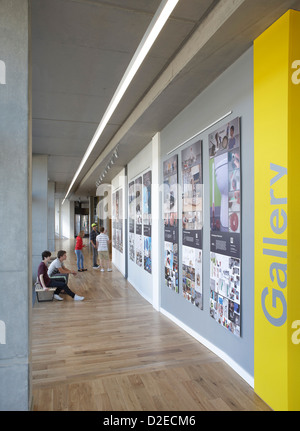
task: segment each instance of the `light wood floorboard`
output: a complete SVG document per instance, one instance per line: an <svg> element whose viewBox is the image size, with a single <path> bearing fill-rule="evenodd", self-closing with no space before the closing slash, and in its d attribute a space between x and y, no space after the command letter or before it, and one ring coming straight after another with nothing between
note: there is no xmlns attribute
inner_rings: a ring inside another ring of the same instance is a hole
<svg viewBox="0 0 300 431"><path fill-rule="evenodd" d="M32 354L33 410L38 411L222 411L238 411L271 410L255 393L252 388L225 363L221 359L160 313L141 297L116 268L110 273L92 269L91 251L87 248L84 252L86 271L75 276L70 275L69 286L74 292L85 297L85 301L77 302L63 294L64 301L57 301L41 303L36 302L33 309L32 325ZM57 241L56 248L67 250L68 256L66 266L76 270L76 263L73 240Z"/></svg>

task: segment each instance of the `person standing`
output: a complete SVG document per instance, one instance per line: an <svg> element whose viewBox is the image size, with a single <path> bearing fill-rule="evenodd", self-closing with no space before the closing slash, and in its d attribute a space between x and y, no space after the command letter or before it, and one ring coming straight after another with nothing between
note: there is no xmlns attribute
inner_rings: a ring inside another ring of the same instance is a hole
<svg viewBox="0 0 300 431"><path fill-rule="evenodd" d="M73 292L68 286L64 277L60 278L55 278L51 279L48 275L48 269L47 264L50 262L51 252L46 250L46 251L42 252L42 261L38 268L38 280L43 289L47 290L51 287L56 287L54 294L54 298L60 301L64 299L59 296L61 291L63 291L77 301L80 300L80 301L84 299L84 297L78 295Z"/></svg>
<svg viewBox="0 0 300 431"><path fill-rule="evenodd" d="M85 234L85 232L81 230L76 238L75 253L77 257L77 264L78 272L82 272L87 270L88 269L84 269L84 264L83 266L84 261L84 257L82 251L83 247L85 247L82 240Z"/></svg>
<svg viewBox="0 0 300 431"><path fill-rule="evenodd" d="M96 241L99 257L100 263L99 268L101 268L101 272L104 272L106 268L108 272L111 272L112 270L110 266L109 253L108 249L108 245L111 241L105 232L105 231L104 227L100 227L100 234L96 237Z"/></svg>
<svg viewBox="0 0 300 431"><path fill-rule="evenodd" d="M95 223L91 224L92 230L90 233L90 242L92 246L93 256L93 268L96 269L98 268L97 260L98 256L97 246L96 242L96 238L100 233L97 229L97 224Z"/></svg>

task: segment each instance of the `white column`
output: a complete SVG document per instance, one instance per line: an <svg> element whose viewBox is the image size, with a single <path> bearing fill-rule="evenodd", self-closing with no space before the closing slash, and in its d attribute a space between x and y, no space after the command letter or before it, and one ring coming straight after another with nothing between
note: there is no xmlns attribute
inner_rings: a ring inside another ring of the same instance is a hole
<svg viewBox="0 0 300 431"><path fill-rule="evenodd" d="M161 286L160 267L161 263L160 242L160 216L161 212L160 185L160 133L157 133L152 140L152 195L151 193L152 201L152 256L151 254L152 262L153 295L153 307L159 311L160 307L160 290Z"/></svg>

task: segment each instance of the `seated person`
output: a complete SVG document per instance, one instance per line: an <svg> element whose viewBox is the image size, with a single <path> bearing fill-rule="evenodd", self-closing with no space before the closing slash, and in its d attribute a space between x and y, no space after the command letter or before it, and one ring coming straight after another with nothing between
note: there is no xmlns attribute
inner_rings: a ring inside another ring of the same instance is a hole
<svg viewBox="0 0 300 431"><path fill-rule="evenodd" d="M42 254L42 261L38 268L38 279L40 284L44 290L48 290L49 287L56 287L54 294L54 298L57 300L64 300L58 295L62 290L71 297L75 300L82 300L85 298L73 293L66 283L66 279L64 277L60 278L51 279L48 275L48 269L47 265L50 260L51 255L51 251L44 251Z"/></svg>
<svg viewBox="0 0 300 431"><path fill-rule="evenodd" d="M59 250L57 254L57 258L51 263L48 269L48 275L50 278L55 277L55 278L59 277L60 279L63 275L66 279L66 281L68 281L68 277L70 273L75 275L78 273L75 271L70 270L64 266L63 262L66 260L67 256L66 251L62 250Z"/></svg>

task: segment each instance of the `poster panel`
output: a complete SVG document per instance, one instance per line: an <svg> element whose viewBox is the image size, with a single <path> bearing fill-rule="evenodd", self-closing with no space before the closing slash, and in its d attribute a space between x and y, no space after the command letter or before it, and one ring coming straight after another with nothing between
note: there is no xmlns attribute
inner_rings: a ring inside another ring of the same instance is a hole
<svg viewBox="0 0 300 431"><path fill-rule="evenodd" d="M122 253L123 253L123 210L122 206L123 202L123 190L121 189L113 193L112 198L112 246L117 250Z"/></svg>
<svg viewBox="0 0 300 431"><path fill-rule="evenodd" d="M241 285L241 203L240 158L240 118L238 117L209 134L210 178L210 314L216 321L235 335L240 337L240 307Z"/></svg>
<svg viewBox="0 0 300 431"><path fill-rule="evenodd" d="M129 259L134 262L135 260L135 190L134 181L129 182L128 200L129 198Z"/></svg>
<svg viewBox="0 0 300 431"><path fill-rule="evenodd" d="M116 196L116 247L120 253L123 253L123 190L122 188L117 191Z"/></svg>
<svg viewBox="0 0 300 431"><path fill-rule="evenodd" d="M152 243L151 239L151 227L152 223L151 216L151 192L152 178L152 174L151 170L143 174L143 223L144 245L144 268L147 272L152 273L151 247Z"/></svg>
<svg viewBox="0 0 300 431"><path fill-rule="evenodd" d="M142 225L142 175L135 180L135 242L136 264L141 267L143 266L143 248Z"/></svg>
<svg viewBox="0 0 300 431"><path fill-rule="evenodd" d="M163 181L164 185L163 194L164 228L164 255L165 277L165 285L171 289L178 293L179 291L178 266L178 207L177 197L178 185L178 156L174 155L163 163Z"/></svg>
<svg viewBox="0 0 300 431"><path fill-rule="evenodd" d="M116 193L115 191L112 195L112 247L115 248L116 248Z"/></svg>
<svg viewBox="0 0 300 431"><path fill-rule="evenodd" d="M181 151L182 169L182 276L183 296L198 308L203 309L202 284L202 239L203 217L203 186L202 163L202 141L198 141Z"/></svg>

